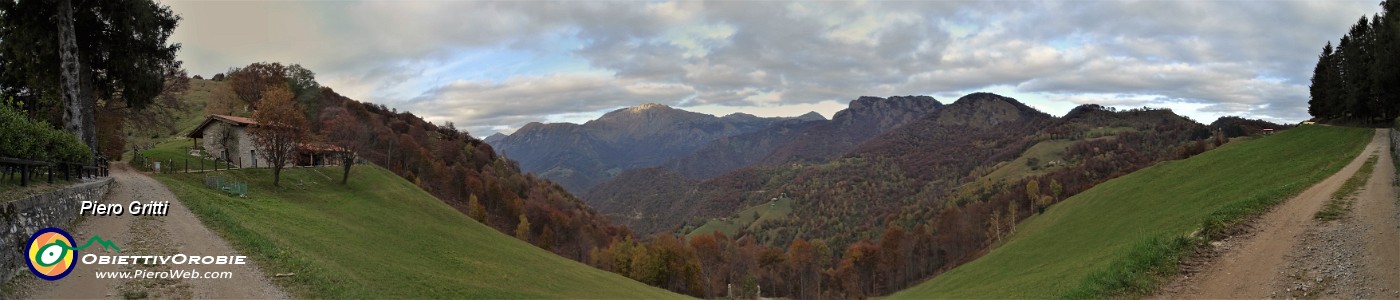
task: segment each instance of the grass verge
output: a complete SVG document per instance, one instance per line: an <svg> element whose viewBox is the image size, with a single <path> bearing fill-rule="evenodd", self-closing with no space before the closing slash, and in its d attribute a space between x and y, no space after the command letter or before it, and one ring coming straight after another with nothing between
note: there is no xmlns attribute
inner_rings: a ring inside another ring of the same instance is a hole
<svg viewBox="0 0 1400 300"><path fill-rule="evenodd" d="M1373 171L1378 158L1373 154L1341 187L1331 195L1331 197L1324 207L1315 214L1315 219L1322 221L1328 221L1340 219L1350 211L1354 200L1352 196L1359 191L1361 187L1365 185Z"/></svg>
<svg viewBox="0 0 1400 300"><path fill-rule="evenodd" d="M1338 171L1361 151L1373 131L1368 129L1316 126L1305 126L1265 138L1230 144L1188 159L1162 163L1104 183L1077 195L1020 224L1017 233L1002 245L979 259L956 268L922 284L895 294L890 298L1098 298L1139 296L1153 293L1162 279L1176 273L1179 260L1205 241L1292 196Z"/></svg>

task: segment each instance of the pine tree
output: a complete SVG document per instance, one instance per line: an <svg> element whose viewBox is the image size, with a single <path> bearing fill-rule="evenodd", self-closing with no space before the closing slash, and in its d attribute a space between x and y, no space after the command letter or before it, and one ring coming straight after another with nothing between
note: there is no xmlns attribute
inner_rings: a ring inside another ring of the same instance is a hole
<svg viewBox="0 0 1400 300"><path fill-rule="evenodd" d="M1333 48L1330 41L1323 48L1322 52L1315 67L1310 87L1309 114L1315 117L1325 119L1335 118L1336 114L1337 95L1331 89L1335 85L1336 77L1332 77L1332 71L1335 70Z"/></svg>
<svg viewBox="0 0 1400 300"><path fill-rule="evenodd" d="M1324 48L1315 67L1310 90L1309 113L1318 118L1330 120L1347 120L1356 122L1373 123L1387 122L1400 116L1400 17L1395 17L1391 13L1400 9L1400 0L1386 0L1381 3L1384 12L1368 17L1362 16L1341 39L1334 49L1329 42Z"/></svg>
<svg viewBox="0 0 1400 300"><path fill-rule="evenodd" d="M1354 120L1367 121L1372 95L1371 82L1370 62L1372 58L1369 52L1371 48L1370 24L1367 17L1363 16L1352 28L1339 46L1342 51L1342 72L1345 84L1345 96L1344 100L1346 117Z"/></svg>
<svg viewBox="0 0 1400 300"><path fill-rule="evenodd" d="M1381 3L1383 10L1373 29L1376 33L1375 43L1376 59L1373 67L1375 83L1377 90L1378 101L1384 104L1385 120L1392 120L1400 116L1400 17L1394 14L1400 7L1400 0L1388 0Z"/></svg>

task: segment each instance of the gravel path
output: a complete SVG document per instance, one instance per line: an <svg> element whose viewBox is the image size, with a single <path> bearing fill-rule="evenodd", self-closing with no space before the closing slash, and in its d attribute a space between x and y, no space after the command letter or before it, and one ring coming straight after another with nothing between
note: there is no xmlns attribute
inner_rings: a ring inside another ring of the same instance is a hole
<svg viewBox="0 0 1400 300"><path fill-rule="evenodd" d="M119 298L144 296L151 298L289 298L286 294L269 281L257 267L250 262L245 265L127 265L123 266L79 264L70 276L55 282L31 280L26 296L37 298ZM77 229L71 232L77 240L84 241L96 234L122 247L121 255L171 255L179 253L190 255L239 255L228 243L204 226L171 192L156 180L133 170L122 163L113 167L114 185L103 202L127 205L133 201L170 201L171 206L167 216L134 217L128 213L121 216L87 216ZM94 274L99 271L138 271L193 270L200 272L232 271L233 277L225 279L95 279ZM88 253L118 254L91 247Z"/></svg>
<svg viewBox="0 0 1400 300"><path fill-rule="evenodd" d="M1307 231L1299 245L1288 257L1289 263L1274 284L1274 297L1317 298L1400 298L1400 258L1400 231L1396 231L1400 223L1397 213L1394 164L1385 149L1365 156L1376 155L1376 166L1367 183L1355 197L1353 210L1340 220L1318 223Z"/></svg>
<svg viewBox="0 0 1400 300"><path fill-rule="evenodd" d="M1370 144L1349 164L1340 171L1263 215L1234 236L1212 243L1212 249L1185 263L1182 276L1165 285L1158 297L1169 298L1400 298L1400 238L1395 189L1395 170L1388 153L1389 137L1385 130L1377 130ZM1340 220L1325 222L1315 220L1313 216L1339 187L1372 155L1379 156L1374 171L1356 200L1351 212Z"/></svg>

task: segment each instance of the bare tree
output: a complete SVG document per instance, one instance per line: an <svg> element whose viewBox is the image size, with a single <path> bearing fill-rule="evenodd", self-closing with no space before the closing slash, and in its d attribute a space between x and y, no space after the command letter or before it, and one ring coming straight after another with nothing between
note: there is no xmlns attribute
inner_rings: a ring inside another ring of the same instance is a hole
<svg viewBox="0 0 1400 300"><path fill-rule="evenodd" d="M343 149L342 158L343 170L342 185L347 184L349 174L357 153L361 148L363 141L367 139L368 130L362 121L358 120L348 111L341 110L333 119L326 121L325 129L328 130L327 138L330 142Z"/></svg>

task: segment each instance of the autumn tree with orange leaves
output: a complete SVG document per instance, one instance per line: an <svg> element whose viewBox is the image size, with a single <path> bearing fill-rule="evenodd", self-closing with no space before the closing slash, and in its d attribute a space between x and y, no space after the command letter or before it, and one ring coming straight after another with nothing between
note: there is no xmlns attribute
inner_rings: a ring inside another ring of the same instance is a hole
<svg viewBox="0 0 1400 300"><path fill-rule="evenodd" d="M292 93L285 86L276 86L263 92L257 110L253 113L253 118L258 124L249 128L252 141L258 149L258 154L266 160L271 165L274 175L274 186L280 186L280 173L285 166L290 163L296 153L296 146L308 136L307 128L308 123L303 114L294 102Z"/></svg>

